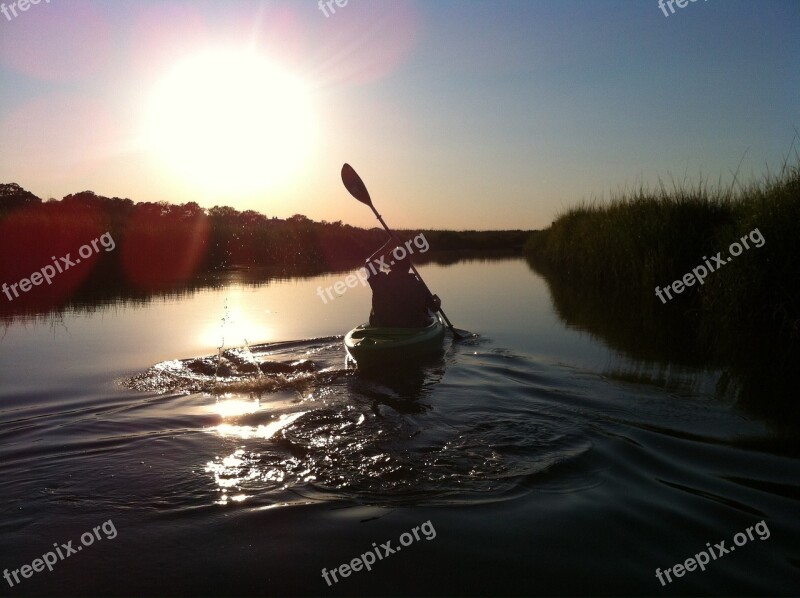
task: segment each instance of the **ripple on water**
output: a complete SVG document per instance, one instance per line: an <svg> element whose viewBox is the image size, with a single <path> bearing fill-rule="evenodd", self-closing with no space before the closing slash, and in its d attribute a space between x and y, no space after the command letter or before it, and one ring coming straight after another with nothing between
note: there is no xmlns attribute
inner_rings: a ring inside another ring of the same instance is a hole
<svg viewBox="0 0 800 598"><path fill-rule="evenodd" d="M126 382L133 388L147 391L196 393L199 401L215 400L211 407L219 422L202 430L220 440L219 453L205 463L201 473L214 479L218 503L283 504L319 498L349 500L375 505L472 503L508 500L532 491L567 492L596 485L600 481L582 458L593 446L578 424L550 409L552 393L564 383L521 356L477 353L474 341L461 350L472 358L460 365L456 350L449 350L444 357L421 368L366 374L345 367L339 339L318 340L229 350L217 356L161 363ZM464 397L482 396L483 404Z"/></svg>

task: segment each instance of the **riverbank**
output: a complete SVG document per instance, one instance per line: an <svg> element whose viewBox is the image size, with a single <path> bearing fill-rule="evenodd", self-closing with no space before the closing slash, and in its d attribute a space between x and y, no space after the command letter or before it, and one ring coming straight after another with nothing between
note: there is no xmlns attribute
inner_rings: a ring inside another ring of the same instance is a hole
<svg viewBox="0 0 800 598"><path fill-rule="evenodd" d="M562 307L558 312L622 349L634 348L641 358L656 357L710 365L730 365L759 384L743 384L773 394L794 393L790 375L800 353L800 163L785 167L780 176L744 186L735 191L706 187L641 190L613 198L611 202L579 205L558 217L549 228L531 235L524 251L531 267L545 277Z"/></svg>
<svg viewBox="0 0 800 598"><path fill-rule="evenodd" d="M260 283L273 278L313 275L355 269L389 238L381 228L362 229L339 222L314 221L300 214L282 220L249 210L242 212L226 205L204 209L197 204L135 203L131 199L103 197L87 191L46 202L13 183L0 185L0 287L0 319L6 316L38 314L121 299L140 300L205 284L207 276L222 272L251 272ZM420 229L395 231L403 240L419 237L426 242L415 261L453 261L466 257L520 255L530 231L457 231ZM109 241L100 247L100 238Z"/></svg>

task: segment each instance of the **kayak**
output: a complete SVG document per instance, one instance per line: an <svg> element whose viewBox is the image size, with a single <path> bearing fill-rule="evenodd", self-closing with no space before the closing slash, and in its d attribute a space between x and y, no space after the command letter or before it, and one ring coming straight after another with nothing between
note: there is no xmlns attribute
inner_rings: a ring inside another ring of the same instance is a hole
<svg viewBox="0 0 800 598"><path fill-rule="evenodd" d="M440 316L436 314L429 325L421 328L397 328L377 327L367 324L363 324L355 328L346 334L344 341L345 348L350 357L361 367L377 364L386 364L394 360L405 360L409 358L425 356L435 352L441 348L445 330L445 326Z"/></svg>

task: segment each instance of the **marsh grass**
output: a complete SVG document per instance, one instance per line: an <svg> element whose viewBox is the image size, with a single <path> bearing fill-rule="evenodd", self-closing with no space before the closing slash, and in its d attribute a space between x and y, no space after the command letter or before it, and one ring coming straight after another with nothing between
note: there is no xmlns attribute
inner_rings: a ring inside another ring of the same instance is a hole
<svg viewBox="0 0 800 598"><path fill-rule="evenodd" d="M702 183L694 186L676 185L618 193L608 202L586 202L562 213L549 228L531 235L524 250L530 266L545 276L568 317L581 319L579 325L621 346L639 344L642 337L659 339L675 351L701 357L707 363L727 363L748 371L791 372L800 354L800 158L795 150L794 165L785 163L780 173L746 185L738 184L727 188ZM655 286L666 287L718 252L727 257L729 245L758 228L766 242L760 249L752 246L706 277L705 284L691 286L664 304L655 296Z"/></svg>

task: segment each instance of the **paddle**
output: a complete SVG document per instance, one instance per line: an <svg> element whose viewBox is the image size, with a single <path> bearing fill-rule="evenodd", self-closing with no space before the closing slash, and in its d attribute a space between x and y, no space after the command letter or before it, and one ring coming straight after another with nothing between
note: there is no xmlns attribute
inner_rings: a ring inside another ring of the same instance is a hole
<svg viewBox="0 0 800 598"><path fill-rule="evenodd" d="M349 193L359 201L370 207L383 227L395 241L399 245L401 245L401 241L397 235L389 228L374 206L367 189L363 181L353 168L349 164L345 163L342 168L341 173L342 180ZM456 339L460 339L464 338L453 326L440 306L438 310ZM411 264L411 268L425 288L429 295L433 296L430 290L409 258Z"/></svg>

